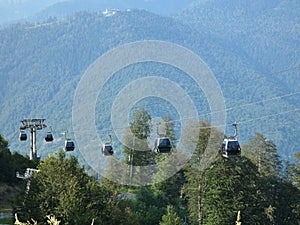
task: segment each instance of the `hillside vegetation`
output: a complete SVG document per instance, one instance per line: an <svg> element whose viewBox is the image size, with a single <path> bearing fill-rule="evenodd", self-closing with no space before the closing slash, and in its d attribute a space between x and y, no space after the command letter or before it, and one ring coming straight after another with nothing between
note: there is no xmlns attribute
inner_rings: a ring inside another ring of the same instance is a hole
<svg viewBox="0 0 300 225"><path fill-rule="evenodd" d="M146 110L140 110L135 115L130 127L135 136L140 138L141 142L123 148L123 155L133 155L133 162L126 157L122 162L134 165L130 178L134 181L145 178L156 181L146 186L123 185L103 177L98 181L87 175L85 169L79 165L78 160L73 156L68 156L61 151L54 155L50 155L39 163L38 170L30 180L30 188L21 201L15 203L16 211L21 221L35 221L39 224L50 224L50 217L64 224L91 224L126 224L131 225L147 224L152 225L156 224L165 225L169 224L181 225L184 221L189 224L217 225L224 225L241 222L245 224L276 224L287 225L299 223L300 196L299 185L299 161L294 164L289 164L283 171L283 165L274 143L258 133L249 139L249 145L243 146L249 156L245 156L225 158L218 153L207 167L202 159L207 159L206 152L214 151L222 137L222 133L216 129L210 127L208 122L200 121L196 137L196 146L188 163L167 179L159 180L176 167L167 160L173 154L178 154L181 150L174 147L170 153L162 153L156 154L144 144L150 134L150 128L151 118ZM112 176L122 176L120 181L127 178L129 173L109 163L108 168ZM137 166L150 164L157 165L157 172L148 171L145 175ZM167 132L171 137L174 132L174 127L168 126ZM260 157L256 157L255 151L259 151ZM298 152L295 158L300 159ZM213 141L208 144L210 137ZM184 150L189 150L187 145ZM29 222L26 224L36 224Z"/></svg>

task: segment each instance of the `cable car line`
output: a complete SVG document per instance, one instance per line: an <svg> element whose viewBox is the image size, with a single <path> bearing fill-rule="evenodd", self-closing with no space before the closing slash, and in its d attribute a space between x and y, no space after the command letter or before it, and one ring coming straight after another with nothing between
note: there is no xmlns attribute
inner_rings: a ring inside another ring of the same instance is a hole
<svg viewBox="0 0 300 225"><path fill-rule="evenodd" d="M287 72L294 70L296 70L300 68L300 65L295 66L291 67L290 67L282 70L273 72L268 75L270 75L279 74Z"/></svg>
<svg viewBox="0 0 300 225"><path fill-rule="evenodd" d="M282 115L294 112L300 111L300 108L296 108L296 109L284 111L279 113L267 115L260 117L254 118L247 120L239 122L240 124L242 123L246 123L251 122L257 120L264 119L270 117L279 116L277 115Z"/></svg>
<svg viewBox="0 0 300 225"><path fill-rule="evenodd" d="M212 115L213 114L222 112L226 111L230 111L234 109L240 108L253 105L264 102L268 102L274 100L276 100L300 94L300 91L299 91L291 93L278 96L254 102L248 103L234 107L229 108L221 111L215 111L208 113L204 114L200 114L199 117ZM280 115L292 112L295 112L299 110L299 108L291 110L289 110L274 114L272 114L265 116L254 118L249 121L256 120L257 120L261 118L264 118L272 116ZM110 132L114 130L121 130L130 129L130 127L129 125L125 127L117 127L109 129L101 129L101 133ZM178 120L173 120L165 122L163 123L169 123L182 122L180 121L195 119L192 117L185 117L187 118L176 119ZM79 131L75 131L80 133L83 132L88 132L92 130L84 130ZM222 124L224 125L220 125L220 127L227 125L229 124ZM244 121L242 121L238 123L244 123ZM74 130L73 132L70 133L74 133Z"/></svg>
<svg viewBox="0 0 300 225"><path fill-rule="evenodd" d="M255 102L245 103L245 104L234 107L231 107L224 110L210 112L208 113L198 115L201 116L208 116L217 113L230 111L237 108L240 108L257 104L271 101L285 98L300 94L300 91L296 91L298 92L294 92L285 94L282 95L269 98L264 98L266 99L259 100ZM182 121L182 119L177 119L179 120L171 120L174 121ZM153 104L149 104L149 106L155 105ZM189 119L193 119L191 118L186 118Z"/></svg>
<svg viewBox="0 0 300 225"><path fill-rule="evenodd" d="M300 94L300 91L298 91L296 92L290 93L279 96L276 96L271 98L258 101L250 103L246 103L246 104L235 107L227 108L226 111L229 111L237 108L241 108L247 106L245 107L261 103L263 103L271 101L280 99L293 96L299 94Z"/></svg>
<svg viewBox="0 0 300 225"><path fill-rule="evenodd" d="M278 113L265 115L263 116L252 118L247 120L243 120L238 123L240 124L245 124L256 120L265 119L270 117L274 117L280 115L282 115L295 112L300 111L300 108L295 108L297 109L283 111ZM194 124L191 125L191 127L196 128L202 128L204 129L224 127L231 125L233 125L230 123L223 123L225 124L221 124L212 126L201 126ZM112 129L100 130L103 131L112 131L118 129L126 129L130 127L125 127L123 128L118 128ZM90 132L90 130L86 130L84 131L78 131L81 132ZM183 118L186 119L194 119L192 118ZM183 119L179 120L175 120L178 121L182 121Z"/></svg>
<svg viewBox="0 0 300 225"><path fill-rule="evenodd" d="M254 105L260 103L267 102L271 101L285 98L300 94L300 91L296 91L298 92L294 92L286 94L280 96L276 96L271 98L268 98L254 102L248 103L234 107L231 107L224 110L216 111L211 112L203 114L199 114L199 117L202 117L211 115L217 113L230 111L235 109L249 106ZM123 130L130 129L130 127L129 125L125 127L117 127L109 129L101 129L101 133L110 132L114 130ZM179 119L176 120L172 120L168 122L163 122L165 123L169 123L182 122L180 121L195 119L192 117L188 117ZM277 114L273 114L256 118L251 119L251 121L253 120L257 120L261 118L264 118L269 117L273 115L278 115L285 114L285 112L285 111ZM286 113L294 112L300 110L298 109L293 109L295 110L290 110L286 111ZM83 130L79 131L75 131L80 133L84 132L88 132L92 130ZM228 125L229 124L222 124L224 125L219 125L220 127ZM244 123L242 120L240 123ZM73 131L69 133L74 133L74 131Z"/></svg>
<svg viewBox="0 0 300 225"><path fill-rule="evenodd" d="M253 102L247 103L233 107L226 108L225 110L211 112L203 114L199 114L199 117L202 117L211 115L216 113L225 112L240 108L247 107L257 104L262 103L264 103L281 99L293 96L300 94L300 90L295 92L289 93L278 96L267 98ZM253 121L267 118L299 111L300 109L296 108L297 109L283 111L278 113L263 116L249 119L248 120L240 121L241 124L246 123L252 122ZM75 147L74 142L70 139L65 137L65 151L73 151ZM269 75L279 74L288 72L294 70L299 69L300 65L296 65L298 66L295 66L278 71L270 73ZM49 142L54 140L52 133L52 129L48 131L45 137L45 142ZM28 138L27 137L26 133L22 130L20 130L19 140L24 141ZM184 120L189 120L195 118L180 118L180 119L168 121L164 123L171 123L180 122ZM108 131L119 129L130 129L130 127L131 126L121 127L116 128L106 129L107 132ZM260 76L259 78L250 80L252 82L255 80L268 79L265 77L261 78ZM151 104L147 104L147 106L159 105L162 103L153 103ZM229 125L227 124L219 124L221 125L217 125L217 127L221 127ZM112 147L110 144L111 150L111 152L113 152ZM105 146L106 142L102 145ZM105 131L105 130L101 130L102 132ZM190 96L193 97L197 97L195 96Z"/></svg>
<svg viewBox="0 0 300 225"><path fill-rule="evenodd" d="M282 74L290 71L297 70L300 68L300 65L295 66L291 67L290 67L277 71L272 72L267 74L263 73L258 73L256 74L260 76L259 77L252 79L248 79L242 80L238 82L239 84L237 85L236 83L232 84L233 83L229 84L223 83L220 85L226 87L235 86L241 86L241 85L245 86L244 84L247 83L254 83L256 81L262 80L266 80L269 78L266 76L271 76L277 74ZM260 75L264 75L263 77ZM245 85L247 86L249 85Z"/></svg>
<svg viewBox="0 0 300 225"><path fill-rule="evenodd" d="M271 101L281 99L288 97L289 97L300 94L300 91L295 92L291 93L290 93L279 96L271 97L273 98L268 98L254 102L246 103L245 104L234 107L226 108L225 110L215 111L204 114L200 114L199 116L207 116L218 113L223 112L231 111L231 110L244 107L253 105L257 104Z"/></svg>
<svg viewBox="0 0 300 225"><path fill-rule="evenodd" d="M296 65L298 66L294 66L283 69L278 71L272 72L267 75L270 75L279 74L294 70L296 70L300 68L300 65ZM261 77L260 75L260 77L253 79L250 80L248 79L240 82L238 82L243 84L244 87L246 82L250 83L250 82L252 83L258 80L267 79L267 77ZM162 103L150 103L152 104L148 104L145 106L150 106L150 107L152 106L159 105ZM228 85L224 85L226 86L230 86L232 85L237 86L236 84L230 84ZM140 106L134 106L133 109L136 108L140 108ZM197 97L198 95L197 96L193 95L189 95L192 97ZM294 94L292 93L288 94L287 95L287 96L291 94ZM300 92L294 92L298 94ZM256 103L252 103L250 104L254 104ZM240 85L238 84L239 87ZM263 101L265 100L260 100ZM258 101L257 103L259 103Z"/></svg>

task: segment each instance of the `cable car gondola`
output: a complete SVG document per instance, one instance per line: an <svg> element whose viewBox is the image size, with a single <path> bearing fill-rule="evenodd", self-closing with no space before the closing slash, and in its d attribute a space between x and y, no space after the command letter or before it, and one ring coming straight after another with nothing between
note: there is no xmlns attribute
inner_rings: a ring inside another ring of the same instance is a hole
<svg viewBox="0 0 300 225"><path fill-rule="evenodd" d="M232 156L240 156L241 154L241 149L239 143L236 139L232 138L225 138L222 143L222 153L223 157L228 158Z"/></svg>
<svg viewBox="0 0 300 225"><path fill-rule="evenodd" d="M45 136L45 141L48 142L52 142L54 140L53 136L51 132L47 132L47 134Z"/></svg>
<svg viewBox="0 0 300 225"><path fill-rule="evenodd" d="M105 156L110 156L114 154L113 148L111 144L110 143L106 143L102 145L102 154Z"/></svg>
<svg viewBox="0 0 300 225"><path fill-rule="evenodd" d="M20 131L20 133L19 137L20 141L26 141L27 139L27 135L24 131Z"/></svg>
<svg viewBox="0 0 300 225"><path fill-rule="evenodd" d="M103 155L106 156L110 156L114 154L113 148L112 145L112 139L111 135L108 135L110 139L110 141L105 143L104 145L103 143L101 150Z"/></svg>
<svg viewBox="0 0 300 225"><path fill-rule="evenodd" d="M235 128L235 131L234 136L229 137L225 137L222 143L221 150L223 157L228 158L234 156L240 156L241 154L241 148L237 139L238 130L237 129L237 124L236 122L232 124Z"/></svg>
<svg viewBox="0 0 300 225"><path fill-rule="evenodd" d="M70 139L66 139L68 140L65 140L65 145L64 149L66 152L70 151L74 151L75 147L75 146L74 142Z"/></svg>
<svg viewBox="0 0 300 225"><path fill-rule="evenodd" d="M155 140L155 144L154 151L157 153L169 153L171 151L172 145L170 139L167 137L160 137Z"/></svg>
<svg viewBox="0 0 300 225"><path fill-rule="evenodd" d="M49 130L45 136L45 141L48 142L52 142L54 139L52 133L52 128L50 125L50 132Z"/></svg>

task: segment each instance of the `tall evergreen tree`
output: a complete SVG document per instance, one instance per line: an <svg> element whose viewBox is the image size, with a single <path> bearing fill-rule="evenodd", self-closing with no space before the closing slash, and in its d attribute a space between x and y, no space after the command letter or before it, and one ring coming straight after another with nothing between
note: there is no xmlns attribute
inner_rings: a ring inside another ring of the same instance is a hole
<svg viewBox="0 0 300 225"><path fill-rule="evenodd" d="M209 123L204 121L200 121L202 122L195 124L200 127L198 133L196 143L197 141L196 147L190 160L185 169L186 170L185 174L187 181L184 187L184 195L187 196L190 220L191 224L203 224L204 216L204 205L203 194L207 186L203 168L206 166L201 163L207 163L202 160L204 157L206 152L211 152L219 151L220 146L222 139L221 140L222 134L215 129L210 127ZM215 139L210 146L208 145L210 138Z"/></svg>
<svg viewBox="0 0 300 225"><path fill-rule="evenodd" d="M272 208L274 208L273 212L274 224L282 225L299 224L300 224L300 190L295 187L291 182L279 180L276 185L278 194L277 200L277 204Z"/></svg>
<svg viewBox="0 0 300 225"><path fill-rule="evenodd" d="M232 224L235 220L238 210L243 214L243 224L265 224L266 221L263 214L263 206L258 204L260 196L257 192L257 188L259 184L257 176L256 177L257 171L256 166L246 158L243 157L239 158L233 158L225 159L221 156L219 156L215 163L213 163L211 167L205 170L204 176L206 186L203 195L203 207L204 215L203 224L212 225L221 225Z"/></svg>
<svg viewBox="0 0 300 225"><path fill-rule="evenodd" d="M170 140L174 142L176 141L175 128L175 124L170 115L168 114L164 116L163 115L162 122L162 128L161 133L165 136L169 138L170 138Z"/></svg>
<svg viewBox="0 0 300 225"><path fill-rule="evenodd" d="M244 152L251 161L256 164L258 170L258 174L260 178L260 184L258 190L262 197L259 202L264 208L265 216L268 220L270 224L272 224L283 220L280 219L282 212L280 212L281 204L284 203L280 201L282 192L281 188L282 182L282 162L278 153L276 145L261 134L256 133L254 137L250 138L249 144L244 146Z"/></svg>
<svg viewBox="0 0 300 225"><path fill-rule="evenodd" d="M162 221L158 224L161 225L179 225L183 224L183 220L179 217L178 217L177 213L176 213L171 205L168 205L166 210L166 214L164 216L163 214Z"/></svg>
<svg viewBox="0 0 300 225"><path fill-rule="evenodd" d="M147 139L150 135L151 129L151 117L145 109L142 109L135 112L133 120L130 124L130 130L128 130L125 139L125 145L123 150L123 154L125 158L125 162L130 166L130 171L125 171L127 176L129 175L130 182L139 182L146 179L151 181L151 178L149 178L149 174L145 174L145 170L144 172L141 167L149 165L154 164L153 153L148 145ZM152 171L146 171L150 173Z"/></svg>
<svg viewBox="0 0 300 225"><path fill-rule="evenodd" d="M296 187L300 190L300 152L296 152L298 153L295 153L295 168L293 176L293 180Z"/></svg>
<svg viewBox="0 0 300 225"><path fill-rule="evenodd" d="M276 145L270 140L269 140L261 134L257 133L256 133L254 137L250 138L249 143L249 144L244 146L244 151L243 149L244 154L256 164L258 168L259 173L263 176L272 177L278 177L281 175L282 167L282 162L278 153Z"/></svg>

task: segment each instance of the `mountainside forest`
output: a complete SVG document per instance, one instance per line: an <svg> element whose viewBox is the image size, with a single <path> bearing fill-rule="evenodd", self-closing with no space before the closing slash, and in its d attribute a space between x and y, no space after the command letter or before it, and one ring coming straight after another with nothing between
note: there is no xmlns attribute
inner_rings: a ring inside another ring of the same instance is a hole
<svg viewBox="0 0 300 225"><path fill-rule="evenodd" d="M257 134L249 139L249 144L244 147L250 155L230 158L225 158L220 154L216 155L210 165L204 168L202 159L207 157L206 152L214 151L222 139L222 134L217 129L211 128L207 122L200 122L196 140L197 145L188 163L168 179L160 180L174 169L174 165L167 159L174 154L180 156L180 149L172 148L170 153L161 153L153 155L152 149L143 148L143 151L131 151L135 149L140 149L149 136L151 119L147 111L141 110L136 113L130 127L135 136L145 137L139 142L130 147L124 147L122 152L125 156L124 163L134 165L132 172L109 164L110 177L118 176L125 180L129 177L133 182L150 177L154 182L148 186L122 185L105 178L97 180L87 174L85 168L79 165L77 158L61 151L56 154L50 155L38 163L37 167L27 158L17 154L11 154L8 148L8 142L0 135L0 187L1 211L6 206L11 205L16 216L13 224L13 219L5 220L7 224L29 225L34 224L72 224L76 225L85 224L119 224L130 225L153 224L166 225L197 224L213 225L242 224L254 224L263 225L270 224L290 225L299 224L300 220L300 186L300 158L299 151L295 156L296 164L286 164L285 169L273 142L267 139L261 134ZM139 170L139 166L149 164L156 165L157 170L154 174L149 171L145 174ZM15 178L13 171L24 171L24 167L35 168L32 173L28 172L17 174L23 180ZM19 187L18 195L14 196L8 187L1 185L5 181L12 187ZM168 136L174 138L174 126L168 126L167 131ZM215 141L209 145L208 141L212 136ZM255 156L258 150L261 157ZM19 221L27 221L25 224Z"/></svg>

